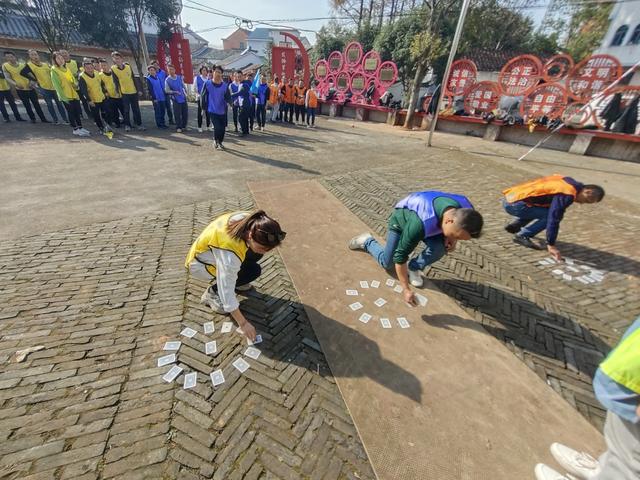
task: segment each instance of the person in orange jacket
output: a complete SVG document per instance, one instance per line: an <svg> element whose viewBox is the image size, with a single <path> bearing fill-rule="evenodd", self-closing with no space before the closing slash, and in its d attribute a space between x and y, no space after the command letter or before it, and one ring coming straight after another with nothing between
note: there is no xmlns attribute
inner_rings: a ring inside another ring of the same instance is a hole
<svg viewBox="0 0 640 480"><path fill-rule="evenodd" d="M293 123L293 118L295 103L295 99L294 95L295 91L294 82L293 78L288 80L288 83L284 84L284 81L281 91L285 108L284 109L283 121L286 122Z"/></svg>
<svg viewBox="0 0 640 480"><path fill-rule="evenodd" d="M318 80L315 80L312 87L307 90L305 95L306 117L307 128L315 128L315 120L316 110L318 106L318 101L319 95L317 89L319 82Z"/></svg>
<svg viewBox="0 0 640 480"><path fill-rule="evenodd" d="M268 103L271 108L271 114L270 118L271 124L275 122L279 119L280 107L280 92L279 79L276 75L273 82L269 88L269 98Z"/></svg>
<svg viewBox="0 0 640 480"><path fill-rule="evenodd" d="M299 79L298 85L294 87L295 107L295 118L296 124L303 125L305 124L305 112L306 110L305 105L307 88L304 85L304 81ZM302 117L300 122L300 116Z"/></svg>

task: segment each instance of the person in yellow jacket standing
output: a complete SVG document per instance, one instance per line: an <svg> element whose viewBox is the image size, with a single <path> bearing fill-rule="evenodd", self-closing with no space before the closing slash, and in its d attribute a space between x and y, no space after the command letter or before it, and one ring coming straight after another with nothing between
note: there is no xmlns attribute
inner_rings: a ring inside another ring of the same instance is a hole
<svg viewBox="0 0 640 480"><path fill-rule="evenodd" d="M79 76L79 89L81 97L86 99L93 119L100 132L108 136L112 131L108 125L103 121L103 115L106 115L104 102L106 98L104 85L99 75L95 71L92 59L86 58L83 61L83 71Z"/></svg>
<svg viewBox="0 0 640 480"><path fill-rule="evenodd" d="M2 66L3 73L6 81L15 88L19 98L22 102L32 123L36 123L35 111L40 119L44 123L50 123L46 118L40 106L36 91L34 87L35 83L21 73L26 64L18 62L14 53L10 51L4 51L5 62Z"/></svg>
<svg viewBox="0 0 640 480"><path fill-rule="evenodd" d="M14 115L16 121L24 122L25 120L20 115L18 110L12 93L10 84L5 78L4 72L0 68L0 112L3 117L5 122L8 123L11 121L9 117L8 113L4 104L5 100L8 103Z"/></svg>
<svg viewBox="0 0 640 480"><path fill-rule="evenodd" d="M142 125L142 121L138 97L139 93L135 84L133 72L130 65L124 62L122 55L115 50L112 54L112 58L115 64L111 68L112 72L118 79L124 107L124 115L125 131L130 131L132 127L129 114L130 108L133 114L133 120L138 130L143 131L147 129Z"/></svg>
<svg viewBox="0 0 640 480"><path fill-rule="evenodd" d="M263 255L282 243L286 234L281 228L278 222L269 217L263 210L253 212L234 212L225 214L217 218L207 226L192 245L185 262L186 267L194 278L211 283L202 295L201 302L211 307L214 312L221 314L230 314L238 324L245 336L253 341L256 336L256 330L246 319L240 310L236 292L249 290L252 282L261 275L261 267L258 262Z"/></svg>
<svg viewBox="0 0 640 480"><path fill-rule="evenodd" d="M625 333L617 346L600 365L593 379L593 386L596 397L607 410L607 415L604 430L607 451L597 460L585 453L576 451L559 443L552 444L550 450L559 465L573 477L566 476L544 464L535 465L535 473L538 480L569 480L576 477L585 480L636 480L640 478L640 317L638 317Z"/></svg>
<svg viewBox="0 0 640 480"><path fill-rule="evenodd" d="M58 98L51 79L51 68L49 64L40 60L39 53L32 49L28 51L29 59L21 72L22 75L37 83L39 92L45 101L49 112L53 120L56 124L60 124L54 103L57 108L61 118L64 123L68 123L66 112L62 104Z"/></svg>
<svg viewBox="0 0 640 480"><path fill-rule="evenodd" d="M104 103L105 107L106 115L105 119L111 127L120 128L121 124L120 118L124 119L124 108L118 78L113 74L109 65L105 58L99 59L100 71L99 75L104 87L106 99Z"/></svg>
<svg viewBox="0 0 640 480"><path fill-rule="evenodd" d="M66 109L69 122L73 130L73 134L79 136L90 136L90 132L82 127L80 98L78 92L78 83L76 78L66 64L64 57L58 52L54 52L52 56L52 62L51 75L52 83L57 93L59 100L62 101Z"/></svg>

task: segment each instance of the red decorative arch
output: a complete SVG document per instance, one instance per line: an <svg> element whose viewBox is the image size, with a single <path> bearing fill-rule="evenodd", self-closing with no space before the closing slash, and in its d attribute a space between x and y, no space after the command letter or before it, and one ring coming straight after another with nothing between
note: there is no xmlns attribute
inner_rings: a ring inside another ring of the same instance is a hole
<svg viewBox="0 0 640 480"><path fill-rule="evenodd" d="M303 80L305 85L309 85L310 77L310 63L308 54L304 46L298 37L286 31L281 31L280 34L286 38L290 38L294 42L298 48L303 62Z"/></svg>

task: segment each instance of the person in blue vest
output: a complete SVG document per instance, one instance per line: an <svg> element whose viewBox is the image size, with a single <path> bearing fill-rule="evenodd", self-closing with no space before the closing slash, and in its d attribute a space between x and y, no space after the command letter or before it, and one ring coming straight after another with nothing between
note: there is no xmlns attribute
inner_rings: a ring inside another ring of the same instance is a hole
<svg viewBox="0 0 640 480"><path fill-rule="evenodd" d="M241 136L245 136L249 134L249 124L251 113L252 103L250 90L252 85L249 79L248 74L241 83L236 93L231 94L232 99L237 99L239 109L239 120L241 131Z"/></svg>
<svg viewBox="0 0 640 480"><path fill-rule="evenodd" d="M265 127L266 121L266 114L267 102L269 101L270 89L268 84L266 75L262 74L260 77L260 83L258 87L258 91L256 97L256 118L259 130L263 132Z"/></svg>
<svg viewBox="0 0 640 480"><path fill-rule="evenodd" d="M409 284L420 288L423 284L422 271L427 267L455 249L457 241L480 237L483 225L483 217L465 196L441 191L424 191L411 194L397 203L389 219L386 246L382 245L375 240L371 233L366 232L351 239L348 246L352 250L364 250L374 257L384 269L390 269L393 264L399 282L402 287L405 301L416 306L416 300ZM419 254L412 257L413 251L422 240L427 247Z"/></svg>
<svg viewBox="0 0 640 480"><path fill-rule="evenodd" d="M172 65L168 65L168 75L165 82L165 93L170 96L175 117L176 125L176 132L180 133L186 128L188 120L188 106L184 81L182 75L177 75L175 67Z"/></svg>
<svg viewBox="0 0 640 480"><path fill-rule="evenodd" d="M165 85L167 74L160 66L158 60L154 60L150 63L156 68L157 76L161 81L162 85ZM166 113L169 125L175 125L172 107L171 102L167 99L166 106Z"/></svg>
<svg viewBox="0 0 640 480"><path fill-rule="evenodd" d="M151 65L148 68L148 73L146 77L148 88L153 104L154 109L156 126L161 129L165 129L168 128L164 120L166 109L166 97L164 88L164 84L157 75L157 70L155 66Z"/></svg>
<svg viewBox="0 0 640 480"><path fill-rule="evenodd" d="M237 134L238 130L239 111L240 109L239 104L240 100L237 98L237 94L240 88L241 84L241 80L242 72L239 70L232 73L232 81L228 86L229 92L233 99L232 108L232 114L234 126L234 130Z"/></svg>
<svg viewBox="0 0 640 480"><path fill-rule="evenodd" d="M636 480L640 478L640 318L639 316L627 330L618 344L598 367L593 379L593 386L596 397L607 410L604 433L607 450L597 460L586 453L577 451L559 443L552 444L550 450L555 460L569 475L563 475L550 466L538 463L534 469L537 480L570 480L576 478L586 480Z"/></svg>
<svg viewBox="0 0 640 480"><path fill-rule="evenodd" d="M226 128L228 104L231 103L231 95L227 83L222 80L223 70L221 66L214 66L212 74L212 78L205 83L202 91L201 102L208 112L214 128L214 148L217 150L224 150L223 144Z"/></svg>
<svg viewBox="0 0 640 480"><path fill-rule="evenodd" d="M197 111L198 132L202 133L203 115L206 117L206 128L210 130L211 121L205 105L204 109L201 101L201 95L204 85L209 78L209 69L203 65L199 70L199 74L194 78L193 86L196 93Z"/></svg>

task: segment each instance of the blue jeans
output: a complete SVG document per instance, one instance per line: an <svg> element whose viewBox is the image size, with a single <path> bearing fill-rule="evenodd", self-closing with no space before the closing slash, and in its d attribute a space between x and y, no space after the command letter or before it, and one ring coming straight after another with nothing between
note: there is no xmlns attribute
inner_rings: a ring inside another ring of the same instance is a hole
<svg viewBox="0 0 640 480"><path fill-rule="evenodd" d="M159 128L166 126L164 118L166 111L166 101L156 101L153 103L154 109L156 126Z"/></svg>
<svg viewBox="0 0 640 480"><path fill-rule="evenodd" d="M549 208L536 206L529 206L523 201L509 203L503 200L503 207L508 214L517 218L513 223L522 227L517 235L528 238L532 237L546 229L548 216Z"/></svg>
<svg viewBox="0 0 640 480"><path fill-rule="evenodd" d="M314 107L308 107L307 110L307 125L315 125L315 120L316 108Z"/></svg>
<svg viewBox="0 0 640 480"><path fill-rule="evenodd" d="M387 271L393 264L393 256L399 242L401 234L394 230L388 230L386 244L384 248L373 238L370 239L365 243L364 248L378 263L382 267ZM423 240L427 246L418 256L409 262L408 269L414 271L423 270L429 265L442 258L446 252L444 244L444 236L441 234Z"/></svg>
<svg viewBox="0 0 640 480"><path fill-rule="evenodd" d="M63 121L68 122L67 117L65 109L61 102L58 98L57 94L55 90L48 90L40 88L38 90L42 96L46 103L49 112L54 121L54 122L58 122L58 116L54 107L54 102Z"/></svg>

